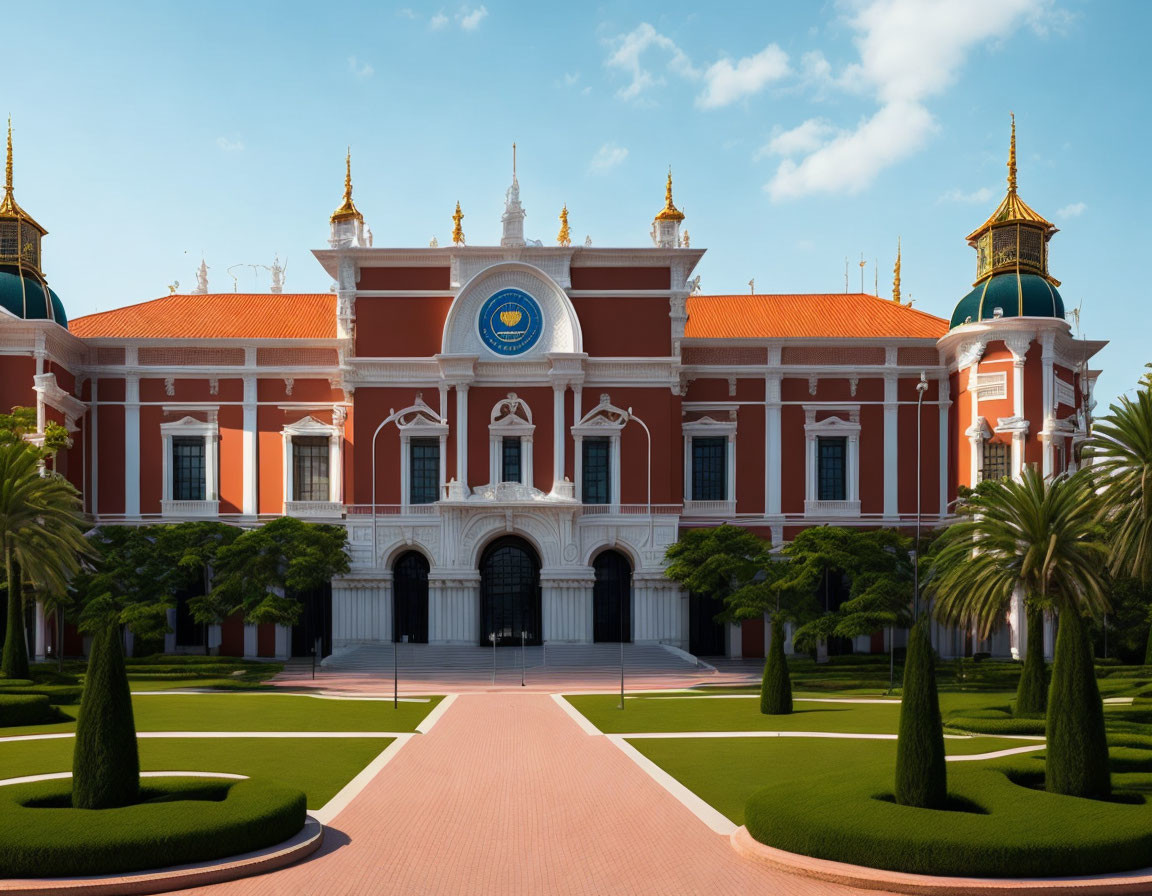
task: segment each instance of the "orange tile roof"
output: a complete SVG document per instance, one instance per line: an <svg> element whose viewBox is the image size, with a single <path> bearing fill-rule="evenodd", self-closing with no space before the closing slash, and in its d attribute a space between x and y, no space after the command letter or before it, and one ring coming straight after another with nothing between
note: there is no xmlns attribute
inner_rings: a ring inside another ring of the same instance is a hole
<svg viewBox="0 0 1152 896"><path fill-rule="evenodd" d="M688 297L686 338L940 338L948 331L948 321L925 312L871 294L831 294L733 295L697 295Z"/></svg>
<svg viewBox="0 0 1152 896"><path fill-rule="evenodd" d="M336 296L332 294L249 294L225 293L220 294L172 295L126 307L81 317L70 322L69 331L80 338L263 339L332 339L336 338Z"/></svg>

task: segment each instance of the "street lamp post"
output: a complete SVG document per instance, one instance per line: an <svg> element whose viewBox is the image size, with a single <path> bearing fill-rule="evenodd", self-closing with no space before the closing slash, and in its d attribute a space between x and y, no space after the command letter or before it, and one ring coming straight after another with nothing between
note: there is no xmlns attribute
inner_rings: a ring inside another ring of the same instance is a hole
<svg viewBox="0 0 1152 896"><path fill-rule="evenodd" d="M522 649L521 653L522 661L521 665L522 667L522 679L521 684L523 688L525 685L525 667L526 663L525 656L526 630L521 630Z"/></svg>
<svg viewBox="0 0 1152 896"><path fill-rule="evenodd" d="M496 648L497 636L495 630L489 635L493 648L493 660L492 683L494 686L496 682L497 663Z"/></svg>
<svg viewBox="0 0 1152 896"><path fill-rule="evenodd" d="M914 571L914 622L918 621L920 592L919 581L919 546L921 523L921 516L922 490L921 485L922 451L921 439L922 425L922 409L923 399L928 387L926 373L921 370L920 379L916 386L917 394L917 452L916 475L916 509L915 538L913 550Z"/></svg>

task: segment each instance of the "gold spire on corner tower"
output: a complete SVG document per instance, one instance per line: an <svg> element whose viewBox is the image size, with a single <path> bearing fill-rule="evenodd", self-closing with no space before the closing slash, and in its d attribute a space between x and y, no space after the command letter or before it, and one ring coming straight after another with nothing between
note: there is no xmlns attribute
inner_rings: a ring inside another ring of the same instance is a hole
<svg viewBox="0 0 1152 896"><path fill-rule="evenodd" d="M11 198L13 193L13 154L12 131L11 117L9 115L7 130L7 149L5 173L5 192L7 198Z"/></svg>
<svg viewBox="0 0 1152 896"><path fill-rule="evenodd" d="M656 220L684 220L684 214L677 209L673 202L672 181L672 175L671 168L669 168L666 185L665 206L656 216Z"/></svg>
<svg viewBox="0 0 1152 896"><path fill-rule="evenodd" d="M353 219L363 221L363 216L355 206L352 196L352 185L350 165L350 147L348 147L346 158L346 173L343 198L341 206L336 209L329 220L334 221Z"/></svg>
<svg viewBox="0 0 1152 896"><path fill-rule="evenodd" d="M898 236L898 251L894 269L894 275L892 299L896 304L901 304L901 241Z"/></svg>
<svg viewBox="0 0 1152 896"><path fill-rule="evenodd" d="M1016 140L1015 118L1014 113L1010 113L1011 117L1011 135L1009 160L1007 164L1009 170L1008 179L1009 194L1015 194L1017 190Z"/></svg>
<svg viewBox="0 0 1152 896"><path fill-rule="evenodd" d="M452 217L454 224L452 234L453 245L465 245L465 238L461 223L464 216L462 212L460 202L457 201L454 213Z"/></svg>
<svg viewBox="0 0 1152 896"><path fill-rule="evenodd" d="M557 239L559 245L563 247L567 247L571 245L571 240L570 235L567 209L565 204L559 216L561 224Z"/></svg>

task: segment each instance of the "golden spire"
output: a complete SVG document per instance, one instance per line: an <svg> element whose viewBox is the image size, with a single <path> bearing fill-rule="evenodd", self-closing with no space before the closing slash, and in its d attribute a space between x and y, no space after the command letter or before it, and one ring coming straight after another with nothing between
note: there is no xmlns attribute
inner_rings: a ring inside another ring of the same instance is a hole
<svg viewBox="0 0 1152 896"><path fill-rule="evenodd" d="M5 193L7 198L11 199L13 192L13 155L12 132L11 118L10 115L8 119L7 138L7 149L5 173Z"/></svg>
<svg viewBox="0 0 1152 896"><path fill-rule="evenodd" d="M1015 120L1014 113L1010 113L1011 117L1011 130L1010 151L1009 160L1007 164L1009 170L1008 179L1009 194L1015 194L1017 190L1016 140Z"/></svg>
<svg viewBox="0 0 1152 896"><path fill-rule="evenodd" d="M892 299L896 304L901 304L901 292L900 288L901 282L901 241L898 236L898 251L894 269L894 275Z"/></svg>
<svg viewBox="0 0 1152 896"><path fill-rule="evenodd" d="M560 246L567 247L571 245L571 240L570 236L567 209L565 204L559 216L561 224L557 239Z"/></svg>
<svg viewBox="0 0 1152 896"><path fill-rule="evenodd" d="M672 177L671 168L669 168L666 185L665 206L656 216L656 220L684 220L684 215L675 206L673 202L672 183Z"/></svg>
<svg viewBox="0 0 1152 896"><path fill-rule="evenodd" d="M465 245L465 238L461 223L464 216L461 210L460 202L457 201L454 213L452 217L454 224L452 235L452 240L455 245Z"/></svg>
<svg viewBox="0 0 1152 896"><path fill-rule="evenodd" d="M363 222L363 217L353 202L352 193L352 184L350 166L350 146L346 156L346 173L342 205L334 211L330 220L334 221L353 219Z"/></svg>

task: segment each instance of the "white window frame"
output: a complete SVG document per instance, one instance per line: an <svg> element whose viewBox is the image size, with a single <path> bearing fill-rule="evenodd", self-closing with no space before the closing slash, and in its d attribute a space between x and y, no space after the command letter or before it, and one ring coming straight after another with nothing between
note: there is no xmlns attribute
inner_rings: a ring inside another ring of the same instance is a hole
<svg viewBox="0 0 1152 896"><path fill-rule="evenodd" d="M520 485L533 486L533 437L535 428L531 410L527 403L513 392L509 392L506 397L497 402L492 409L489 426L490 444L490 472L489 481L494 487L502 482L503 460L503 438L520 438L520 462Z"/></svg>
<svg viewBox="0 0 1152 896"><path fill-rule="evenodd" d="M609 442L609 505L589 505L599 507L607 506L614 511L620 507L621 497L620 445L622 431L629 418L629 412L612 404L609 393L602 393L598 404L582 417L578 423L570 428L575 447L574 466L574 487L577 501L583 503L583 456L582 443L585 438L607 438Z"/></svg>
<svg viewBox="0 0 1152 896"><path fill-rule="evenodd" d="M737 411L731 408L728 412L728 420L719 420L707 415L693 421L682 423L682 432L684 456L683 487L685 514L697 516L706 515L730 515L735 513L735 507ZM726 438L725 496L723 500L697 500L692 493L693 438Z"/></svg>
<svg viewBox="0 0 1152 896"><path fill-rule="evenodd" d="M422 394L418 393L414 404L394 415L401 444L400 491L403 508L422 507L433 507L431 504L412 505L410 490L411 440L415 438L436 438L439 444L439 472L438 495L444 496L446 477L446 443L449 433L449 426L446 420L423 401Z"/></svg>
<svg viewBox="0 0 1152 896"><path fill-rule="evenodd" d="M858 405L833 406L821 405L817 406L805 406L806 467L804 508L806 516L835 516L856 517L860 515L860 499L859 444L861 429ZM819 459L818 440L822 438L846 438L846 501L819 501ZM833 413L830 417L816 421L816 413Z"/></svg>
<svg viewBox="0 0 1152 896"><path fill-rule="evenodd" d="M335 424L327 424L308 416L283 428L281 432L283 443L283 476L284 514L292 516L303 516L338 517L343 513L342 488L343 427ZM293 438L318 437L327 438L329 443L329 501L299 501L295 499L293 475L294 465Z"/></svg>
<svg viewBox="0 0 1152 896"><path fill-rule="evenodd" d="M216 517L219 511L218 453L219 433L216 409L208 411L208 420L199 420L187 415L180 420L161 424L163 489L162 493L161 510L163 516L178 516ZM205 501L179 501L173 499L172 441L174 437L185 437L202 438L205 442Z"/></svg>

